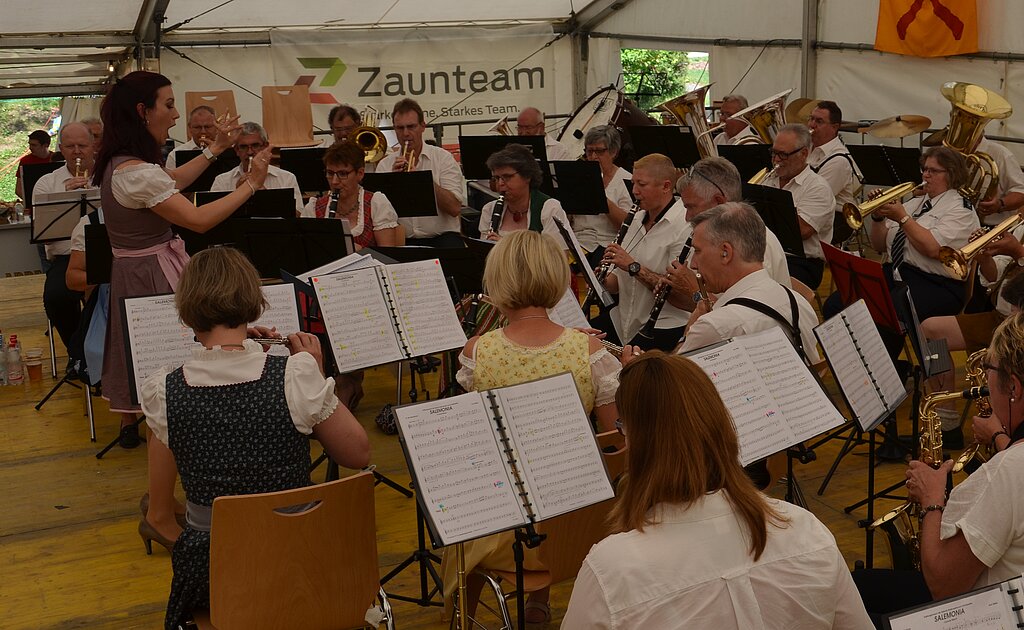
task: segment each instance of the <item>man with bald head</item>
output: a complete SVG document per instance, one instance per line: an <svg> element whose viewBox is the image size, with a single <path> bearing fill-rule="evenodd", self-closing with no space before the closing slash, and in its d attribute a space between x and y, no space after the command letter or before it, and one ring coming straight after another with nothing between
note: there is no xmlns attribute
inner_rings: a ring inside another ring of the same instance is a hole
<svg viewBox="0 0 1024 630"><path fill-rule="evenodd" d="M546 134L546 129L544 115L539 109L531 106L523 109L517 117L517 128L519 136L544 136L546 152L548 161L566 161L575 159L564 145Z"/></svg>
<svg viewBox="0 0 1024 630"><path fill-rule="evenodd" d="M80 122L73 122L62 126L59 136L59 149L66 161L64 166L40 178L33 189L33 204L44 203L50 194L92 187L89 181L94 165L94 139L88 126ZM80 315L80 301L83 294L68 289L65 280L70 254L70 240L65 240L45 244L46 257L52 263L46 274L43 297L45 311L66 347L69 343L72 335L78 326Z"/></svg>

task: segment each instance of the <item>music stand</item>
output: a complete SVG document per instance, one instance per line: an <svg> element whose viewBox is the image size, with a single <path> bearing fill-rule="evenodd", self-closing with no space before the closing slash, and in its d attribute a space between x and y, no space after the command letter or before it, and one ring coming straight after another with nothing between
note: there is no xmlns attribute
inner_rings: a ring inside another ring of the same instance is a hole
<svg viewBox="0 0 1024 630"><path fill-rule="evenodd" d="M689 127L676 125L650 125L628 127L628 132L630 136L636 158L655 153L659 153L668 157L677 168L688 168L701 159L697 144L696 138Z"/></svg>
<svg viewBox="0 0 1024 630"><path fill-rule="evenodd" d="M567 214L586 215L608 214L608 206L600 166L597 162L581 161L556 161L548 163L551 169L554 196L561 204L563 209Z"/></svg>
<svg viewBox="0 0 1024 630"><path fill-rule="evenodd" d="M480 136L470 135L459 135L459 142L461 163L465 178L469 180L489 180L491 176L490 169L486 166L486 162L491 155L511 144L520 144L529 147L535 158L542 164L542 171L545 171L543 164L548 162L544 136L513 136L491 135Z"/></svg>
<svg viewBox="0 0 1024 630"><path fill-rule="evenodd" d="M57 154L58 159L49 162L34 164L25 164L20 166L22 174L22 184L26 206L31 208L34 188L39 179L43 176L65 166L66 163L61 155Z"/></svg>
<svg viewBox="0 0 1024 630"><path fill-rule="evenodd" d="M767 227L778 239L783 249L787 255L803 258L805 254L795 205L790 191L754 184L744 183L742 189L743 199L753 205Z"/></svg>
<svg viewBox="0 0 1024 630"><path fill-rule="evenodd" d="M230 171L239 166L240 161L235 151L225 151L212 163L188 186L181 191L184 194L209 191L215 178L219 175ZM176 164L182 166L203 153L203 149L188 149L176 151Z"/></svg>
<svg viewBox="0 0 1024 630"><path fill-rule="evenodd" d="M847 147L857 166L861 171L864 184L889 187L905 182L919 182L921 178L920 165L921 150L917 148L893 147L881 145L860 145L852 144Z"/></svg>
<svg viewBox="0 0 1024 630"><path fill-rule="evenodd" d="M892 289L891 294L896 312L907 333L912 348L923 371L925 378L931 378L953 369L946 339L942 338L930 340L924 334L910 294L910 288L902 284Z"/></svg>
<svg viewBox="0 0 1024 630"><path fill-rule="evenodd" d="M281 148L280 153L280 168L291 173L296 177L300 191L318 193L331 190L325 174L325 166L322 158L326 152L327 147L309 147L307 148Z"/></svg>
<svg viewBox="0 0 1024 630"><path fill-rule="evenodd" d="M414 171L408 172L366 173L362 183L363 189L383 193L394 208L399 218L434 217L438 216L438 210L434 188L434 183L431 171Z"/></svg>
<svg viewBox="0 0 1024 630"><path fill-rule="evenodd" d="M293 188L259 189L252 195L230 215L230 218L294 218L296 214L295 203L295 192ZM195 206L201 206L229 195L233 191L201 191L196 193Z"/></svg>
<svg viewBox="0 0 1024 630"><path fill-rule="evenodd" d="M78 190L62 191L46 194L33 207L31 218L30 242L34 244L70 240L72 232L81 218L91 211L95 211L98 206L93 204L100 201L100 192L98 188L87 188Z"/></svg>
<svg viewBox="0 0 1024 630"><path fill-rule="evenodd" d="M439 259L443 273L446 277L453 278L462 294L483 293L482 281L484 264L489 247L485 249L471 246L459 248L405 247L386 247L376 246L363 251L368 254L372 250L398 263L405 263ZM475 240L464 238L465 242Z"/></svg>
<svg viewBox="0 0 1024 630"><path fill-rule="evenodd" d="M747 181L764 168L772 168L771 153L771 146L764 144L745 144L741 145L717 145L719 155L733 164L739 170L742 181Z"/></svg>

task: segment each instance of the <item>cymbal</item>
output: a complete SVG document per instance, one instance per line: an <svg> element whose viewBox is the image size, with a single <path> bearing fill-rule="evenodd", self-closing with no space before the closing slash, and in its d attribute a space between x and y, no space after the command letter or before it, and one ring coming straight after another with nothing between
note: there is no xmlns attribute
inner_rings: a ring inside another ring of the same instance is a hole
<svg viewBox="0 0 1024 630"><path fill-rule="evenodd" d="M878 121L866 129L866 133L879 138L901 138L922 132L931 125L931 121L928 117L917 115L900 115Z"/></svg>
<svg viewBox="0 0 1024 630"><path fill-rule="evenodd" d="M928 147L938 146L942 144L948 128L944 128L927 135L921 142L921 146Z"/></svg>
<svg viewBox="0 0 1024 630"><path fill-rule="evenodd" d="M787 123L801 123L806 124L813 109L813 105L817 103L819 99L807 98L799 98L790 102L785 109L785 117Z"/></svg>

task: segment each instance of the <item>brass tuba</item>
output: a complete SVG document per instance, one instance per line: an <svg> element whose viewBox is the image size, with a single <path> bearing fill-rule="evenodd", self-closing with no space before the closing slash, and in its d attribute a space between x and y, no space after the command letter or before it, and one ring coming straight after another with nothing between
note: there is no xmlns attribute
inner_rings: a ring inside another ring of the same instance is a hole
<svg viewBox="0 0 1024 630"><path fill-rule="evenodd" d="M987 376L982 364L988 353L988 348L973 352L967 359L965 364L966 378L967 383L976 387L987 390ZM972 460L977 459L982 463L986 462L991 455L988 445L984 445L975 440L956 458L952 469L954 473L964 470ZM977 399L977 415L983 417L991 417L992 409L988 395Z"/></svg>
<svg viewBox="0 0 1024 630"><path fill-rule="evenodd" d="M978 253L990 244L1015 228L1024 220L1018 213L1013 214L980 237L970 242L961 249L957 250L946 246L942 247L939 252L939 258L949 275L962 281L968 277L971 264Z"/></svg>
<svg viewBox="0 0 1024 630"><path fill-rule="evenodd" d="M980 201L990 198L998 190L999 180L998 168L992 157L986 153L975 150L983 137L985 126L992 120L1004 119L1012 114L1012 105L998 94L981 86L960 82L948 82L942 86L941 93L952 105L949 122L942 144L963 154L968 163L968 182L958 190L975 205Z"/></svg>
<svg viewBox="0 0 1024 630"><path fill-rule="evenodd" d="M732 117L741 119L748 124L758 138L743 138L738 144L744 144L757 142L771 145L780 128L786 124L785 111L785 100L792 91L792 88L738 112Z"/></svg>
<svg viewBox="0 0 1024 630"><path fill-rule="evenodd" d="M846 203L843 207L843 214L849 226L855 230L860 229L863 225L864 219L878 208L892 201L900 199L923 185L910 182L905 182L886 190L876 197L866 200L860 204Z"/></svg>
<svg viewBox="0 0 1024 630"><path fill-rule="evenodd" d="M387 154L387 141L383 133L378 127L378 120L379 116L377 110L369 106L360 113L362 124L351 131L347 139L353 142L364 151L364 162L369 163L377 163Z"/></svg>
<svg viewBox="0 0 1024 630"><path fill-rule="evenodd" d="M657 108L666 111L674 117L678 124L689 127L696 139L699 153L702 158L718 156L718 150L709 133L719 127L710 128L704 113L704 106L706 94L713 83L696 89L676 98L658 105Z"/></svg>

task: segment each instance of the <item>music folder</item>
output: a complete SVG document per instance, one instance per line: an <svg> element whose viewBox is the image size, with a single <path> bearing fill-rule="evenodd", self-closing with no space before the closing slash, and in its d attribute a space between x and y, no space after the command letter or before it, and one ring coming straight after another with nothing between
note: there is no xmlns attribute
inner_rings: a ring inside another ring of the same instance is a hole
<svg viewBox="0 0 1024 630"><path fill-rule="evenodd" d="M608 213L608 206L600 166L597 162L583 161L557 161L548 163L552 173L552 180L554 196L560 203L567 214L597 215Z"/></svg>
<svg viewBox="0 0 1024 630"><path fill-rule="evenodd" d="M291 173L296 177L300 191L320 193L330 189L326 176L323 157L326 152L327 147L304 147L302 148L281 148L280 153L280 168Z"/></svg>
<svg viewBox="0 0 1024 630"><path fill-rule="evenodd" d="M733 164L739 170L742 181L747 181L764 168L772 168L771 154L771 144L750 144L738 145L718 145L717 149L720 156Z"/></svg>
<svg viewBox="0 0 1024 630"><path fill-rule="evenodd" d="M239 166L240 162L236 153L230 150L222 152L214 162L208 165L206 169L188 186L183 189L181 193L194 193L202 191L209 191L215 178L219 175L230 171ZM198 156L202 154L203 149L187 149L176 152L176 164L180 166L187 163Z"/></svg>
<svg viewBox="0 0 1024 630"><path fill-rule="evenodd" d="M97 187L66 191L62 191L41 195L32 209L30 243L47 243L71 239L72 232L82 216L98 207L92 202L100 202L100 191Z"/></svg>
<svg viewBox="0 0 1024 630"><path fill-rule="evenodd" d="M519 144L529 147L536 160L542 163L548 162L544 137L540 136L468 135L460 135L459 140L461 164L465 178L469 180L488 180L492 177L490 170L486 165L488 158L494 153L504 148L510 144Z"/></svg>
<svg viewBox="0 0 1024 630"><path fill-rule="evenodd" d="M295 193L293 188L259 189L231 214L231 218L294 218L296 213L295 204ZM203 191L196 193L195 205L200 206L228 195L232 191Z"/></svg>
<svg viewBox="0 0 1024 630"><path fill-rule="evenodd" d="M976 589L963 594L893 613L887 616L885 627L891 630L930 630L989 629L996 630L1024 627L1024 596L1020 593L1024 587L1024 579L1019 575L1007 580Z"/></svg>
<svg viewBox="0 0 1024 630"><path fill-rule="evenodd" d="M882 145L864 145L852 144L847 146L852 158L861 172L864 184L889 187L905 182L921 182L920 164L921 150L917 148L901 147L893 147Z"/></svg>
<svg viewBox="0 0 1024 630"><path fill-rule="evenodd" d="M775 234L787 255L801 257L805 256L796 209L791 192L767 186L744 183L742 189L743 199L752 204L764 222L767 228Z"/></svg>
<svg viewBox="0 0 1024 630"><path fill-rule="evenodd" d="M628 131L635 154L637 158L654 153L659 153L668 157L677 168L688 168L701 159L696 138L689 127L676 125L628 126Z"/></svg>
<svg viewBox="0 0 1024 630"><path fill-rule="evenodd" d="M434 217L438 215L438 210L434 188L434 183L431 171L414 171L410 172L383 172L367 173L362 182L363 189L383 193L394 208L399 218Z"/></svg>

